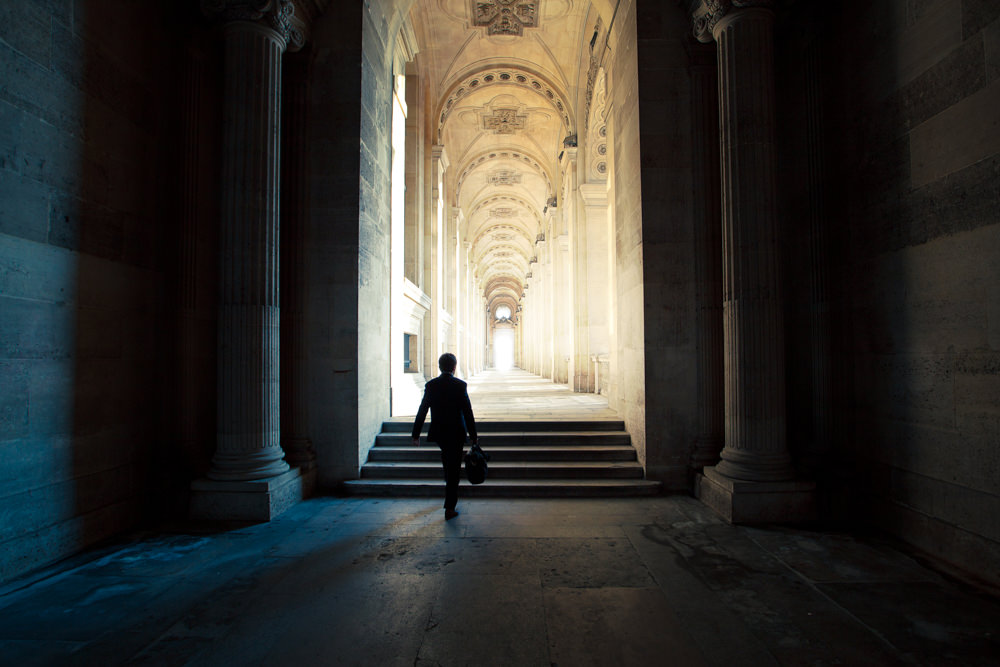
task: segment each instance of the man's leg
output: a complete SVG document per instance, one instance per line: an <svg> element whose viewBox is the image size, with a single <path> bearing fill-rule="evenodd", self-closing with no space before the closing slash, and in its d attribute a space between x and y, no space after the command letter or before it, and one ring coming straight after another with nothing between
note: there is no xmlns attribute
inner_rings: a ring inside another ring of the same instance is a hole
<svg viewBox="0 0 1000 667"><path fill-rule="evenodd" d="M463 453L463 448L462 444L450 443L441 447L441 455L446 485L446 489L444 507L447 510L454 510L457 504L458 488L461 475L461 469Z"/></svg>

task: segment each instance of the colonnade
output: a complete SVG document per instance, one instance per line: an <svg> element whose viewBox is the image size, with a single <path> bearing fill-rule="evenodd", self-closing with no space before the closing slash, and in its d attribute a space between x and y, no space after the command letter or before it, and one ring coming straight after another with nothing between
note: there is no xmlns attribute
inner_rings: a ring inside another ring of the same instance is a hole
<svg viewBox="0 0 1000 667"><path fill-rule="evenodd" d="M526 370L569 386L576 392L609 394L609 383L600 383L601 371L606 375L614 352L613 315L613 239L607 179L592 176L599 173L587 160L598 154L589 143L595 141L607 142L607 138L596 132L579 147L575 137L567 141L560 160L560 193L544 211L544 231L537 237L523 300L522 364Z"/></svg>
<svg viewBox="0 0 1000 667"><path fill-rule="evenodd" d="M721 350L707 338L699 362L700 433L692 463L710 463L716 443L723 445L718 466L705 465L696 489L706 502L734 521L806 518L813 510L811 485L795 481L786 440L782 282L776 220L774 146L773 14L769 0L704 0L694 15L698 38L717 43L720 165L721 253L714 252L715 236L700 238L699 290L704 304L721 292L721 308L710 304L700 316L708 329L721 318ZM281 57L289 44L301 44L291 0L272 0L251 5L233 0L203 0L205 10L222 21L225 46L224 141L220 242L218 410L217 448L207 479L193 483L192 513L208 518L269 518L302 495L302 475L315 460L299 414L287 411L292 432L281 429L280 335L301 341L301 304L279 309L279 236ZM601 391L601 366L614 356L613 306L614 248L607 181L595 175L587 153L595 138L589 134L580 148L575 137L567 137L560 159L560 190L546 206L521 300L518 363L528 370L581 391ZM459 352L462 373L470 376L492 363L488 356L490 316L463 227L463 212L450 206L447 150L437 144L430 149L428 179L430 186L422 221L422 285L394 276L420 322L422 344L420 366L426 378L435 375L437 355L446 350ZM304 379L287 374L288 390L302 396ZM302 214L292 201L289 234L302 234L293 217ZM696 93L707 84L703 70L693 78ZM392 345L402 345L401 331L393 330ZM289 284L301 287L301 275L291 274ZM701 202L710 202L714 194L708 187ZM702 136L702 151L713 142ZM712 381L721 375L723 392ZM714 287L721 272L721 291Z"/></svg>

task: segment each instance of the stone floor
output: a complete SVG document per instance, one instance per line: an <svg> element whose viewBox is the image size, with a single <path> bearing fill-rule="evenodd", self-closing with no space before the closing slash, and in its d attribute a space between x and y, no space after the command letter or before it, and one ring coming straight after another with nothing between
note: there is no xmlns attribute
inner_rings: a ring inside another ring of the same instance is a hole
<svg viewBox="0 0 1000 667"><path fill-rule="evenodd" d="M460 503L461 516L446 523L438 501L322 497L301 503L271 523L218 530L184 525L110 545L0 588L0 663L12 665L84 664L221 665L560 665L996 665L1000 656L1000 602L947 580L881 540L823 531L736 527L724 523L691 497L590 500L471 500Z"/></svg>
<svg viewBox="0 0 1000 667"><path fill-rule="evenodd" d="M522 370L515 368L507 371L485 370L467 379L471 404L477 420L493 420L497 419L514 420L532 419L553 420L620 419L617 413L609 408L607 399L602 395L572 392L567 385L561 385ZM418 409L421 393L416 393L415 397L398 406L393 414L399 415L396 420L412 419Z"/></svg>

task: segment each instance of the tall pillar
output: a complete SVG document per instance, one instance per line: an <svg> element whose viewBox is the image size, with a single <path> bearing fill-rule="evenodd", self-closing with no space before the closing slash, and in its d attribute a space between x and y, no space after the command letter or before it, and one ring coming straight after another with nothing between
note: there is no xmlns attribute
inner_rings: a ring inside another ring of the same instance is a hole
<svg viewBox="0 0 1000 667"><path fill-rule="evenodd" d="M577 260L578 273L576 281L577 301L584 316L578 317L577 325L581 342L578 346L579 376L576 381L575 391L599 393L597 366L599 357L609 353L610 291L607 276L609 271L607 245L611 242L608 238L608 191L606 182L581 183L579 190L582 201L582 214L577 216L581 248Z"/></svg>
<svg viewBox="0 0 1000 667"><path fill-rule="evenodd" d="M292 31L290 20L295 8L289 0L256 1L203 0L204 11L222 20L225 58L223 162L221 187L220 264L218 337L217 444L207 479L193 482L191 513L202 519L269 519L301 498L301 482L298 469L290 469L281 446L279 390L279 206L281 59Z"/></svg>
<svg viewBox="0 0 1000 667"><path fill-rule="evenodd" d="M724 443L724 365L722 299L722 260L718 118L718 85L715 47L707 45L697 45L690 48L693 131L694 214L696 229L696 249L695 260L697 279L696 325L698 340L698 374L697 381L698 403L698 432L691 455L690 465L695 471L717 463Z"/></svg>
<svg viewBox="0 0 1000 667"><path fill-rule="evenodd" d="M826 215L826 204L823 133L825 125L820 91L822 56L817 37L813 37L807 44L803 60L806 104L807 137L806 146L808 164L809 264L812 409L811 429L812 437L807 447L802 467L810 474L820 473L829 454L836 422L833 417L834 376L831 361L833 357L831 330L831 300L829 270L830 235Z"/></svg>
<svg viewBox="0 0 1000 667"><path fill-rule="evenodd" d="M794 476L786 440L783 304L777 225L774 135L775 131L772 0L713 0L703 2L699 28L710 30L718 45L722 203L724 389L725 401L725 444L719 465L705 468L698 495L726 518L735 522L802 520L814 514L813 484L792 482Z"/></svg>
<svg viewBox="0 0 1000 667"><path fill-rule="evenodd" d="M444 349L447 340L443 338L445 323L444 285L445 245L445 175L450 162L442 145L432 145L431 150L431 185L430 212L428 223L425 227L425 291L431 298L432 304L428 314L429 321L425 327L425 345L424 374L427 379L434 377L438 374L438 359Z"/></svg>
<svg viewBox="0 0 1000 667"><path fill-rule="evenodd" d="M282 170L281 245L280 297L281 301L281 442L287 462L301 468L304 474L309 473L309 487L314 479L315 452L308 434L308 385L304 313L306 283L305 274L305 233L308 196L306 163L308 140L307 125L309 54L301 53L285 57L284 74L285 106L283 135L284 155Z"/></svg>

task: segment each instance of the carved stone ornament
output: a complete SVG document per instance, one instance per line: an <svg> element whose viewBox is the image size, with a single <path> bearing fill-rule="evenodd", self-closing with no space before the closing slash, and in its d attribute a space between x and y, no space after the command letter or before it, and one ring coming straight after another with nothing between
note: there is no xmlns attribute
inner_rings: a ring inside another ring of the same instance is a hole
<svg viewBox="0 0 1000 667"><path fill-rule="evenodd" d="M513 109L494 109L492 115L483 117L483 126L485 130L489 130L496 134L513 134L519 130L524 130L526 126L527 117L522 115L518 115L517 110Z"/></svg>
<svg viewBox="0 0 1000 667"><path fill-rule="evenodd" d="M488 182L493 185L500 185L513 186L522 182L522 175L516 171L510 170L497 170L488 177Z"/></svg>
<svg viewBox="0 0 1000 667"><path fill-rule="evenodd" d="M700 42L707 43L713 41L715 27L721 19L733 10L759 7L773 10L775 4L774 0L697 0L693 3L692 16L694 27L694 35Z"/></svg>
<svg viewBox="0 0 1000 667"><path fill-rule="evenodd" d="M473 25L479 27L485 27L488 35L505 35L522 36L524 27L537 27L537 8L538 2L526 2L519 0L473 0Z"/></svg>
<svg viewBox="0 0 1000 667"><path fill-rule="evenodd" d="M202 11L207 16L218 20L223 23L242 21L262 24L273 30L281 36L290 50L296 50L302 47L304 43L303 33L292 21L295 11L293 0L201 0Z"/></svg>

